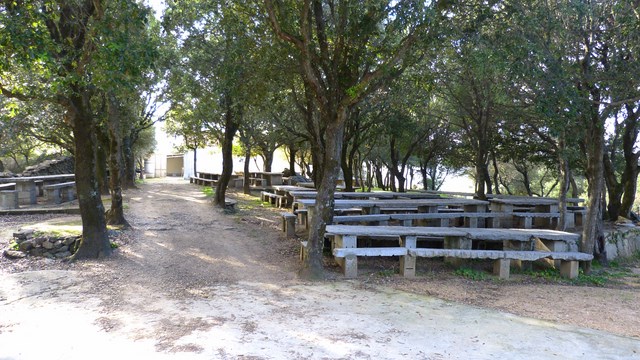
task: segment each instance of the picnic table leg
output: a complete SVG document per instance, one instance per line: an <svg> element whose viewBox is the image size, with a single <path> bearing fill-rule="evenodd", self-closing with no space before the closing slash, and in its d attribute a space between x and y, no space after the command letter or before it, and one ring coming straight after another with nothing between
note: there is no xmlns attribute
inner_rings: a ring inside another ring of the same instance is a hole
<svg viewBox="0 0 640 360"><path fill-rule="evenodd" d="M444 241L444 249L457 249L468 250L472 249L472 240L466 237L454 236L445 236ZM463 259L451 257L445 257L444 262L456 266L461 266L465 260Z"/></svg>
<svg viewBox="0 0 640 360"><path fill-rule="evenodd" d="M533 239L529 242L507 240L503 241L503 250L524 251L531 251L535 249L535 239ZM522 260L511 260L510 263L515 267L521 270L529 270L532 268L532 264L530 261L524 262L524 264Z"/></svg>
<svg viewBox="0 0 640 360"><path fill-rule="evenodd" d="M344 276L348 278L353 278L357 277L357 256L349 255L344 258L336 258L335 260L338 265L343 269ZM357 237L352 235L336 235L334 238L334 247L339 248L357 248Z"/></svg>
<svg viewBox="0 0 640 360"><path fill-rule="evenodd" d="M480 219L476 217L464 217L463 219L464 223L464 227L472 228L476 228L480 227L483 228L487 227L486 224L486 219L482 218ZM463 208L465 213L486 213L487 209L486 205L464 205Z"/></svg>
<svg viewBox="0 0 640 360"><path fill-rule="evenodd" d="M408 254L400 257L400 274L405 277L415 277L416 257ZM415 249L417 245L417 236L405 236L400 238L400 246L409 249Z"/></svg>

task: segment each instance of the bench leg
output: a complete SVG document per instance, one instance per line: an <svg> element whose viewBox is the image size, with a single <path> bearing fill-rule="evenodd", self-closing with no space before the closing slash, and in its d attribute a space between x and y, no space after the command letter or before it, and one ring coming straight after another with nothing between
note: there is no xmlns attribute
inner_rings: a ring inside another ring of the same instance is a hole
<svg viewBox="0 0 640 360"><path fill-rule="evenodd" d="M400 275L407 277L415 277L416 257L408 254L400 257ZM417 245L417 236L407 236L400 239L400 246L410 249L415 249Z"/></svg>
<svg viewBox="0 0 640 360"><path fill-rule="evenodd" d="M578 276L579 272L578 269L578 261L561 261L560 268L560 272L561 276L567 278L572 279Z"/></svg>
<svg viewBox="0 0 640 360"><path fill-rule="evenodd" d="M283 216L282 221L282 229L285 234L286 234L287 238L293 238L296 236L295 231L295 225L296 217L293 215L289 216Z"/></svg>
<svg viewBox="0 0 640 360"><path fill-rule="evenodd" d="M510 273L510 266L511 260L509 259L496 259L493 266L493 271L494 275L498 275L500 279L508 280Z"/></svg>
<svg viewBox="0 0 640 360"><path fill-rule="evenodd" d="M0 208L5 209L16 209L19 207L18 192L15 190L7 190L5 191L1 191L0 194Z"/></svg>
<svg viewBox="0 0 640 360"><path fill-rule="evenodd" d="M357 277L357 256L350 255L344 258L335 258L336 263L343 269L344 276L348 278L353 278ZM357 248L357 237L355 236L347 235L343 236L337 235L334 238L334 247L339 248Z"/></svg>
<svg viewBox="0 0 640 360"><path fill-rule="evenodd" d="M306 241L301 241L300 244L300 261L303 262L308 256L308 245L307 247L308 242Z"/></svg>

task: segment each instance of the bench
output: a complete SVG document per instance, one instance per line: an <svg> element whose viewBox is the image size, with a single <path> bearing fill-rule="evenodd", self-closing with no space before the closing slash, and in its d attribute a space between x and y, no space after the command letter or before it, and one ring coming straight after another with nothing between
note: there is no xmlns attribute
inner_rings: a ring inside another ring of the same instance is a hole
<svg viewBox="0 0 640 360"><path fill-rule="evenodd" d="M46 185L43 186L43 190L45 191L45 196L47 199L47 203L52 204L61 204L64 200L69 201L74 201L76 197L75 186L75 181L70 181L72 182L68 182Z"/></svg>
<svg viewBox="0 0 640 360"><path fill-rule="evenodd" d="M0 209L17 209L19 206L19 200L18 191L14 190L0 190Z"/></svg>
<svg viewBox="0 0 640 360"><path fill-rule="evenodd" d="M336 254L336 261L343 269L346 277L357 277L357 257L359 252L365 256L401 256L400 261L401 274L405 276L415 276L415 256L401 252L416 249L418 237L427 238L439 238L443 239L444 250L472 250L472 241L478 241L502 243L503 251L512 251L530 253L537 248L550 249L553 254L564 252L576 253L579 235L560 231L537 229L499 229L465 228L418 227L384 226L364 226L328 225L326 229L326 236L333 236L333 243L332 250ZM399 242L400 248L388 248L394 250L379 250L384 248L357 248L357 237L395 237ZM345 250L354 251L353 256L342 256ZM454 251L451 258L455 260L464 257L458 257ZM493 251L491 250L473 250L477 251ZM519 260L517 257L509 260Z"/></svg>
<svg viewBox="0 0 640 360"><path fill-rule="evenodd" d="M282 214L281 212L282 222L282 231L286 234L287 238L294 238L296 235L295 231L296 215L292 213L283 212Z"/></svg>
<svg viewBox="0 0 640 360"><path fill-rule="evenodd" d="M237 203L237 201L228 199L225 199L225 209L226 211L235 212Z"/></svg>
<svg viewBox="0 0 640 360"><path fill-rule="evenodd" d="M455 212L453 213L421 213L399 214L384 214L362 215L340 216L334 216L333 220L335 224L359 223L373 223L379 225L387 225L389 221L396 220L402 222L402 226L414 226L415 221L428 220L440 220L439 226L444 227L450 226L450 220L455 219L465 219L465 227L469 227L474 228L478 227L478 219L485 218L495 218L504 215L499 213L467 213Z"/></svg>
<svg viewBox="0 0 640 360"><path fill-rule="evenodd" d="M299 225L304 225L307 230L309 228L308 217L308 213L307 209L296 209L295 211L294 209L294 213L297 217Z"/></svg>
<svg viewBox="0 0 640 360"><path fill-rule="evenodd" d="M2 183L4 184L0 184L0 191L16 190L16 183Z"/></svg>
<svg viewBox="0 0 640 360"><path fill-rule="evenodd" d="M283 195L279 195L274 193L263 191L261 193L261 201L264 202L268 202L273 205L280 208L285 207L287 207L287 197Z"/></svg>
<svg viewBox="0 0 640 360"><path fill-rule="evenodd" d="M190 179L190 183L195 183L196 185L213 186L217 185L217 180L210 179L198 177L191 176Z"/></svg>
<svg viewBox="0 0 640 360"><path fill-rule="evenodd" d="M526 261L533 261L547 258L555 260L560 260L560 270L561 276L571 279L575 278L578 274L578 261L591 261L594 255L577 252L561 252L527 251L485 250L449 249L441 249L419 248L411 249L400 247L388 247L386 248L337 248L332 251L336 258L343 258L347 259L354 258L358 256L380 256L425 257L429 258L438 257L451 257L463 259L488 259L495 260L493 267L493 273L502 279L508 279L510 275L510 265L513 260ZM403 276L415 276L415 269L407 269L401 265L401 271L405 270ZM357 277L357 268L355 267L348 272L352 272L351 277ZM404 264L411 263L415 264L415 258L412 262L404 261ZM344 261L352 266L354 262ZM412 273L408 273L408 270L412 270Z"/></svg>

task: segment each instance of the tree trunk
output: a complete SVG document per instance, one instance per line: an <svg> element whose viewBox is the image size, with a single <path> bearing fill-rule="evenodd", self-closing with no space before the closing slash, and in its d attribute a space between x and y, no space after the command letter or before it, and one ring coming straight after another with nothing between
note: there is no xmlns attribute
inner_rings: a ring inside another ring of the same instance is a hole
<svg viewBox="0 0 640 360"><path fill-rule="evenodd" d="M585 132L584 144L586 152L586 175L588 182L588 206L585 218L580 249L584 253L593 253L596 259L606 262L606 253L602 245L604 237L603 232L602 208L601 203L604 191L603 163L604 147L604 127L599 118L597 109L592 109L593 112L587 122ZM583 263L584 269L587 274L590 270L590 263Z"/></svg>
<svg viewBox="0 0 640 360"><path fill-rule="evenodd" d="M325 152L323 155L323 176L318 187L315 205L316 214L311 220L309 232L308 245L308 256L305 260L303 272L310 278L323 278L324 272L322 261L322 252L324 241L324 237L327 224L332 222L334 209L334 195L340 167L340 156L343 138L344 124L346 117L346 110L341 109L336 116L336 120L330 121L325 132Z"/></svg>
<svg viewBox="0 0 640 360"><path fill-rule="evenodd" d="M111 207L107 214L107 224L112 225L119 225L127 228L131 227L125 218L124 214L122 190L122 182L121 178L123 174L123 168L122 163L123 161L121 141L121 131L120 126L121 118L120 113L116 99L110 96L108 106L108 119L109 157L109 170L110 176L109 181L109 185L111 196Z"/></svg>
<svg viewBox="0 0 640 360"><path fill-rule="evenodd" d="M198 176L197 169L197 147L193 147L195 148L192 148L193 152L193 176L197 177Z"/></svg>
<svg viewBox="0 0 640 360"><path fill-rule="evenodd" d="M558 159L558 167L560 179L559 206L560 215L557 226L557 230L562 231L566 231L567 205L567 195L570 184L569 179L570 170L569 167L569 162L565 152L565 135L563 131L559 137L557 153Z"/></svg>
<svg viewBox="0 0 640 360"><path fill-rule="evenodd" d="M296 176L295 165L296 165L295 158L295 157L297 150L293 144L289 146L289 166L290 176Z"/></svg>
<svg viewBox="0 0 640 360"><path fill-rule="evenodd" d="M612 162L612 160L607 153L603 153L603 164L604 178L607 190L608 197L607 212L607 218L614 221L616 220L621 208L621 203L623 188L622 183L618 182Z"/></svg>
<svg viewBox="0 0 640 360"><path fill-rule="evenodd" d="M233 141L236 133L239 128L239 121L236 121L236 117L239 119L243 116L240 110L237 115L233 112L231 99L227 98L226 103L225 125L224 136L222 143L223 166L223 170L214 195L214 205L225 210L226 191L233 171Z"/></svg>
<svg viewBox="0 0 640 360"><path fill-rule="evenodd" d="M131 134L129 134L123 138L123 151L125 172L123 178L123 189L136 188L135 182L136 178L135 165L135 158L132 147L133 143ZM142 173L145 169L141 169Z"/></svg>
<svg viewBox="0 0 640 360"><path fill-rule="evenodd" d="M75 95L70 97L71 106L67 109L71 116L75 147L75 179L83 227L81 243L74 255L73 259L100 258L110 255L112 251L106 228L105 212L96 175L96 151L97 137L95 131L96 125L93 120L90 102L90 96L85 89L76 89Z"/></svg>
<svg viewBox="0 0 640 360"><path fill-rule="evenodd" d="M108 164L108 153L110 146L110 141L108 132L102 127L97 127L95 131L96 131L96 137L98 141L96 148L96 176L98 183L99 188L102 193L109 193L110 189L109 185Z"/></svg>
<svg viewBox="0 0 640 360"><path fill-rule="evenodd" d="M251 149L247 146L245 146L245 155L243 171L243 193L246 194L251 194L250 183L250 167L251 153Z"/></svg>

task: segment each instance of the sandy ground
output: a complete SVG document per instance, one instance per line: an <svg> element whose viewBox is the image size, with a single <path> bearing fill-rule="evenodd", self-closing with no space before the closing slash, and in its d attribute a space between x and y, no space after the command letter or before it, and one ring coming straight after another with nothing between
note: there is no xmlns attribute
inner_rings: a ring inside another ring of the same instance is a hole
<svg viewBox="0 0 640 360"><path fill-rule="evenodd" d="M456 275L436 262L421 262L416 280L406 280L394 275L394 261L362 262L362 275L356 280L344 281L335 266L328 265L329 281L309 283L298 279L297 242L283 238L278 230L278 211L240 196L239 213L228 215L213 209L198 187L176 179L152 180L139 189L127 192L127 216L135 229L119 234L115 241L121 245L108 260L67 263L38 259L16 260L0 259L0 359L112 359L116 357L150 359L487 359L499 357L535 359L576 359L580 358L623 359L640 358L640 299L636 276L607 287L579 286L569 283L514 276L514 281L470 280ZM7 217L0 220L0 248L6 245L9 234L28 221L68 221L60 217L42 216L38 217Z"/></svg>

